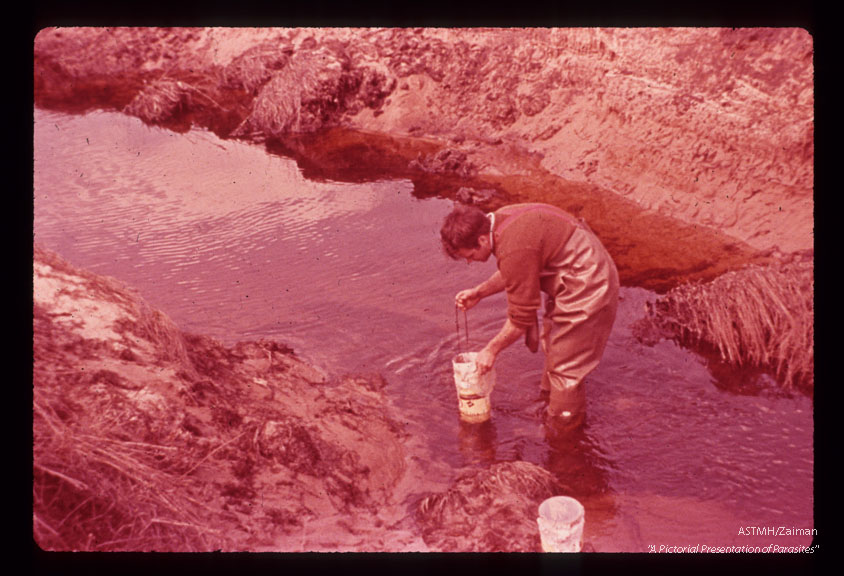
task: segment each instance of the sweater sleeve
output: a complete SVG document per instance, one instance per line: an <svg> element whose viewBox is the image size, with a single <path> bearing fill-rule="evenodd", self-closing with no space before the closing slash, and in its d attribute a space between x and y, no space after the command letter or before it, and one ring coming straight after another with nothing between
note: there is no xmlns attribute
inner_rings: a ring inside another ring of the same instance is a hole
<svg viewBox="0 0 844 576"><path fill-rule="evenodd" d="M513 324L522 328L533 326L536 321L536 311L541 307L540 274L542 268L541 261L541 254L538 249L520 248L499 255L498 266L505 283L508 307L507 313L510 320Z"/></svg>

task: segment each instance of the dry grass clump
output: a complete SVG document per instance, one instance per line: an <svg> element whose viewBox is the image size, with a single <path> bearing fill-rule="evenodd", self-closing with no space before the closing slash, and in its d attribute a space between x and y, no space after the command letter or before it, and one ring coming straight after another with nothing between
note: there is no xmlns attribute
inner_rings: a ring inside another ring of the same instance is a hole
<svg viewBox="0 0 844 576"><path fill-rule="evenodd" d="M264 43L249 49L234 59L222 71L222 82L226 87L239 88L251 93L255 92L262 86L277 72L287 66L292 49L273 43Z"/></svg>
<svg viewBox="0 0 844 576"><path fill-rule="evenodd" d="M290 133L306 132L320 126L313 114L319 112L319 99L326 97L337 100L336 95L332 89L323 90L323 84L335 84L341 73L341 66L339 62L323 53L318 56L306 53L290 60L288 64L273 74L271 78L263 84L254 101L251 113L233 135L241 136L256 132L268 137L275 137Z"/></svg>
<svg viewBox="0 0 844 576"><path fill-rule="evenodd" d="M189 110L194 104L195 99L199 99L202 103L223 110L222 106L203 90L185 81L179 80L174 80L162 77L147 84L124 108L125 113L138 117L148 123L155 124L162 123L175 118Z"/></svg>
<svg viewBox="0 0 844 576"><path fill-rule="evenodd" d="M417 513L426 543L436 549L448 551L537 551L540 544L536 522L538 507L542 500L560 493L561 486L551 473L532 463L517 461L496 464L489 469L467 474L458 479L454 486L445 492L426 497L418 506Z"/></svg>
<svg viewBox="0 0 844 576"><path fill-rule="evenodd" d="M390 79L387 70L376 65L355 63L342 46L330 44L308 51L298 51L288 58L284 49L274 52L269 48L265 48L232 63L233 69L225 72L226 82L235 82L256 92L250 113L232 135L241 137L270 139L292 134L312 132L336 123L342 114L355 114L367 106L377 111L395 87L395 79Z"/></svg>
<svg viewBox="0 0 844 576"><path fill-rule="evenodd" d="M39 394L34 403L33 498L33 533L38 544L45 550L106 551L189 551L218 549L225 537L206 523L209 515L205 505L190 496L182 479L201 459L198 451L183 445L177 446L119 439L114 433L93 427L67 424L68 415L56 396L51 401Z"/></svg>
<svg viewBox="0 0 844 576"><path fill-rule="evenodd" d="M190 102L191 91L185 83L172 80L160 79L150 83L136 95L134 99L123 109L125 113L136 116L149 123L159 123L175 116L178 112L187 108Z"/></svg>
<svg viewBox="0 0 844 576"><path fill-rule="evenodd" d="M650 321L685 341L711 345L719 351L722 359L739 366L748 365L772 369L781 383L788 389L796 387L812 390L814 381L814 340L813 263L811 255L795 255L787 260L768 266L751 266L743 270L727 273L706 284L681 285L660 297L652 308Z"/></svg>

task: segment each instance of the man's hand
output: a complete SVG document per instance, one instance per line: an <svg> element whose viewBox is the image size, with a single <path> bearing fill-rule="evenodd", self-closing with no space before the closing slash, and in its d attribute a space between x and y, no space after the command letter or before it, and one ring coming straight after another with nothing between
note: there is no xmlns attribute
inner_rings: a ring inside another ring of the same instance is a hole
<svg viewBox="0 0 844 576"><path fill-rule="evenodd" d="M455 300L457 307L463 310L468 310L475 306L481 299L479 291L476 287L475 288L467 289L460 292L456 295Z"/></svg>
<svg viewBox="0 0 844 576"><path fill-rule="evenodd" d="M498 354L518 339L523 337L525 333L525 328L521 328L513 324L508 317L500 332L478 353L476 362L479 372L482 374L491 370Z"/></svg>
<svg viewBox="0 0 844 576"><path fill-rule="evenodd" d="M487 346L478 353L476 360L476 364L479 374L485 374L491 370L496 360L496 356Z"/></svg>

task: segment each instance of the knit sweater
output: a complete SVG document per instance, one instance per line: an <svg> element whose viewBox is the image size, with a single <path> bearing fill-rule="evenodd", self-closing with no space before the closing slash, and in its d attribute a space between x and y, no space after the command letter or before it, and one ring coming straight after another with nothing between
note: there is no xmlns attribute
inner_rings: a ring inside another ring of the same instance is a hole
<svg viewBox="0 0 844 576"><path fill-rule="evenodd" d="M504 281L508 306L507 315L513 324L522 328L533 326L536 321L536 311L541 307L541 277L551 275L557 272L548 265L560 251L564 249L566 243L579 226L577 219L561 209L545 204L517 204L504 207L495 212L495 223L493 229L493 252L497 260L497 265Z"/></svg>

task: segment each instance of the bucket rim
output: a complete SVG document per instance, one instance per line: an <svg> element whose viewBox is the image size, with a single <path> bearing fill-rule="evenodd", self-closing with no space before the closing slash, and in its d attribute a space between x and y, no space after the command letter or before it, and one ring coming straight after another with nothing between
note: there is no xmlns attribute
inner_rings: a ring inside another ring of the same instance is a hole
<svg viewBox="0 0 844 576"><path fill-rule="evenodd" d="M452 364L469 364L474 363L476 358L477 358L478 352L461 352L452 357Z"/></svg>
<svg viewBox="0 0 844 576"><path fill-rule="evenodd" d="M565 505L567 512L573 512L572 517L569 521L576 522L580 520L585 514L585 509L582 503L576 499L570 496L561 495L548 498L542 502L538 508L539 517L552 521L560 521L556 519L550 514L548 514L555 505Z"/></svg>

